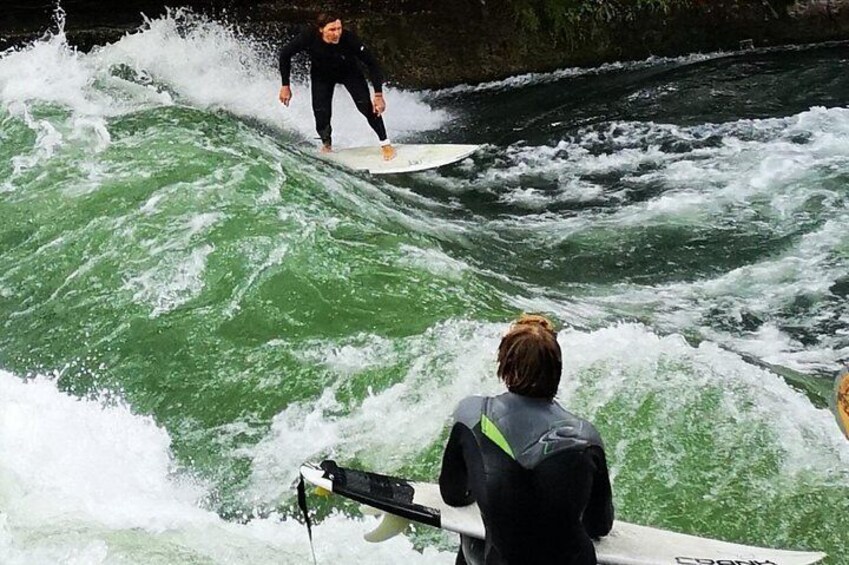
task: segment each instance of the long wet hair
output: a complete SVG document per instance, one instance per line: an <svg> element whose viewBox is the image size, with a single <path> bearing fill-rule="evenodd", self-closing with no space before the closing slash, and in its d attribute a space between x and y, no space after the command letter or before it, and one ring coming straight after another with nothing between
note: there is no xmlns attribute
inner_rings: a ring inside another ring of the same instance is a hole
<svg viewBox="0 0 849 565"><path fill-rule="evenodd" d="M512 393L530 397L552 399L557 392L562 372L562 357L555 328L551 321L542 316L525 314L512 324L506 335L502 339L498 349L498 376Z"/></svg>

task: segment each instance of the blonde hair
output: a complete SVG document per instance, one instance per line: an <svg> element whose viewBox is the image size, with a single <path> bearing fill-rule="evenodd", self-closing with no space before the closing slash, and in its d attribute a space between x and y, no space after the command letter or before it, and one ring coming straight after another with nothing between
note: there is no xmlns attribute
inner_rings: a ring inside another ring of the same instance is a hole
<svg viewBox="0 0 849 565"><path fill-rule="evenodd" d="M562 357L554 324L545 316L530 314L523 314L512 325L502 339L498 349L498 376L511 392L525 396L550 399L554 397L558 388L562 371Z"/></svg>

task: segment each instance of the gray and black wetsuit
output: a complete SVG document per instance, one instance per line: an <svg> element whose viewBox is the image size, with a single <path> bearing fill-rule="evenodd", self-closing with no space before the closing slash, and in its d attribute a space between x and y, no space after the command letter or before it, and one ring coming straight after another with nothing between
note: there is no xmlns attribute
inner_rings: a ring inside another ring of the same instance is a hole
<svg viewBox="0 0 849 565"><path fill-rule="evenodd" d="M382 143L388 138L382 118L374 114L367 83L358 63L363 63L366 67L375 92L382 92L383 76L377 61L355 34L344 28L338 44L331 44L324 42L315 28L306 28L303 32L283 47L279 54L279 65L283 86L290 85L291 57L304 50L309 54L311 65L310 75L311 81L312 103L316 124L316 129L323 143L330 146L332 139L331 117L333 92L336 84L343 84L353 99L358 109L366 118Z"/></svg>
<svg viewBox="0 0 849 565"><path fill-rule="evenodd" d="M461 506L476 501L480 507L486 531L485 543L464 536L458 562L485 565L595 565L597 561L591 538L597 538L609 533L613 523L612 493L602 441L592 424L566 411L555 401L526 397L509 392L495 397L468 397L459 404L454 415L454 424L444 453L439 483L446 504Z"/></svg>

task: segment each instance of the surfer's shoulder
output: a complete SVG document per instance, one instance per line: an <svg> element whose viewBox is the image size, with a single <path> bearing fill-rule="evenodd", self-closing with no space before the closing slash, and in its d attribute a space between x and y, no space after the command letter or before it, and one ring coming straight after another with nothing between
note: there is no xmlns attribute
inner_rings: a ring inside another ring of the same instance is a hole
<svg viewBox="0 0 849 565"><path fill-rule="evenodd" d="M480 396L468 396L460 401L455 409L453 416L453 422L462 423L472 428L480 419L483 407L486 397Z"/></svg>

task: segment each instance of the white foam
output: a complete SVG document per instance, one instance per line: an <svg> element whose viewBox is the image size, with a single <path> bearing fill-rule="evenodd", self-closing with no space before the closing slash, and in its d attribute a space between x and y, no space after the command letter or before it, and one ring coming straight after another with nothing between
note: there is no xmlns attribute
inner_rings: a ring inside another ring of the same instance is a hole
<svg viewBox="0 0 849 565"><path fill-rule="evenodd" d="M591 128L578 132L574 138L543 146L515 145L507 148L496 167L481 171L469 180L450 180L455 189L497 192L501 201L533 209L543 209L558 202L595 200L620 201L624 195L618 192L604 193L602 187L586 179L599 174L618 174L630 184L661 184L667 188L662 195L649 201L621 207L616 214L599 216L597 220L612 225L649 225L656 222L696 221L712 223L717 216L727 214L730 207L745 203L766 193L772 198L777 220L793 217L790 213L811 197L811 187L806 184L788 196L788 190L814 172L829 168L837 175L849 166L842 150L849 136L849 110L842 108L814 108L789 118L738 121L725 124L706 124L690 127L648 123L616 122L609 124L602 130ZM684 152L667 152L662 149L663 142L690 144L695 148ZM712 137L722 138L721 145L700 148L698 141ZM544 191L526 186L529 180L552 187ZM747 209L730 209L734 213L746 213ZM797 143L799 137L807 137L808 143Z"/></svg>
<svg viewBox="0 0 849 565"><path fill-rule="evenodd" d="M199 562L220 564L305 563L311 560L305 528L294 521L275 516L254 519L246 524L229 523L201 507L199 501L208 494L205 484L178 472L170 452L168 434L150 418L134 414L126 405L76 399L59 391L52 380L42 377L26 382L0 369L0 493L0 561L6 565L90 565L127 563L148 564ZM402 536L380 545L365 544L361 536L375 524L372 519L352 520L332 515L315 528L316 554L322 562L373 563L453 563L453 555L428 548L422 554L412 549L410 541Z"/></svg>
<svg viewBox="0 0 849 565"><path fill-rule="evenodd" d="M52 381L41 378L27 384L0 370L0 452L13 455L0 460L0 561L12 563L132 562L145 563L151 553L192 555L223 563L264 562L272 555L286 563L301 563L308 555L301 527L289 521L258 519L245 526L226 523L197 506L206 491L202 483L174 472L167 433L148 418L132 414L127 407L77 400L59 392ZM397 343L365 335L350 342L317 342L302 352L305 359L321 362L338 378L316 399L292 404L275 417L269 432L255 447L239 449L232 455L252 457L251 487L246 500L269 506L286 492L300 462L328 455L357 459L373 469L389 472L413 460L437 441L457 400L471 393L495 394L500 388L494 376L494 352L504 325L451 321ZM616 416L628 433L656 445L656 472L674 481L690 472L663 441L685 431L675 428L659 433L626 424L648 400L657 408L656 425L677 425L682 403L697 403L702 390L720 391L722 403L704 415L712 421L719 445L732 445L755 429L767 430L762 440L782 452L778 480L789 489L800 475L807 488L845 482L849 449L828 411L817 409L775 375L744 363L739 357L706 343L695 350L678 336L659 337L640 325L624 324L589 333L565 329L559 335L566 363L559 397L573 410L594 420L610 404L622 403L632 408ZM320 557L347 555L350 562L449 562L450 556L430 550L419 556L402 537L382 546L365 545L358 539L367 525L337 517L323 521L316 534ZM350 378L395 365L403 369L399 382L343 406L337 394ZM617 457L614 475L624 468L638 443L630 436L608 438ZM714 485L710 496L727 497L722 485ZM736 480L749 481L742 467L734 471Z"/></svg>
<svg viewBox="0 0 849 565"><path fill-rule="evenodd" d="M611 406L617 406L614 419L601 426L623 434L606 436L613 476L625 470L640 474L633 461L649 459L648 481L690 481L701 472L686 461L680 443L688 440L687 411L696 410L704 421L709 420L715 444L732 449L736 445L757 445L770 452L778 452L778 468L765 476L752 476L746 465L763 456L758 449L735 454L735 464L725 470L730 482L704 487L704 494L720 504L734 496L739 509L761 504L762 498L781 497L797 489L831 488L849 480L849 447L829 411L815 408L804 395L788 386L780 377L743 361L737 356L707 342L695 349L677 334L661 338L638 324L622 324L592 332L563 329L558 337L565 357L559 399L574 412L598 422ZM358 337L359 345L315 344L311 356L328 359L327 365L339 378L316 399L292 404L276 415L269 433L256 446L239 450L238 454L252 459L251 485L248 496L261 504L280 495L282 485L292 480L301 461L331 457L343 462L352 459L372 470L389 473L415 460L439 438L457 401L470 394L493 394L502 390L495 377L494 354L503 325L453 322L435 328L388 351L387 342L377 337L371 344ZM337 393L350 378L367 376L369 371L398 365L400 382L343 404ZM741 481L758 494L750 500L738 500ZM651 422L634 425L631 420L644 419L646 406L652 406ZM620 483L619 489L641 488L631 483ZM705 400L718 394L719 403Z"/></svg>
<svg viewBox="0 0 849 565"><path fill-rule="evenodd" d="M273 500L294 477L301 462L327 456L354 457L385 472L390 472L412 459L439 436L458 399L470 394L497 390L497 381L492 375L495 348L502 327L492 324L475 325L464 322L450 322L438 325L419 336L412 337L392 347L382 338L362 336L347 344L319 343L301 354L307 359L324 360L327 367L340 377L324 390L318 399L292 404L275 417L269 434L255 446L239 452L253 460L250 496L260 501ZM337 400L337 392L352 377L364 371L394 366L405 367L398 383L381 390L374 390L355 405L345 406ZM440 350L434 360L434 347Z"/></svg>
<svg viewBox="0 0 849 565"><path fill-rule="evenodd" d="M780 452L779 468L767 478L750 476L746 461L760 457L760 453L736 453L733 469L727 469L729 484L716 486L710 491L717 497L740 496L731 484L743 480L764 497L785 496L794 490L796 481L810 489L811 482L826 487L843 484L849 476L849 447L829 410L815 408L805 395L789 386L781 377L743 361L740 357L707 341L694 349L679 335L659 336L638 324L618 324L596 331L588 332L565 328L558 337L564 355L564 369L558 397L571 409L595 422L612 405L620 407L609 425L626 433L623 437L605 436L614 477L624 467L631 466L632 450L654 450L646 478L654 482L660 474L671 484L693 472L681 458L686 453L677 442L686 440L691 431L685 419L695 406L702 419L709 419L715 444L726 447L749 444ZM630 418L644 418L646 409L652 412L650 428L629 424ZM705 403L702 395L720 394L719 404ZM632 484L620 484L620 488L640 488ZM762 501L756 498L748 502L760 505Z"/></svg>
<svg viewBox="0 0 849 565"><path fill-rule="evenodd" d="M237 33L233 28L184 10L176 10L161 18L149 21L143 28L110 45L103 46L86 55L68 47L63 28L23 48L0 53L0 102L11 115L21 117L38 135L36 146L30 155L17 156L13 162L16 174L50 157L69 139L95 153L104 149L111 141L106 119L113 116L181 103L205 110L222 110L266 125L276 130L287 130L302 139L312 140L315 136L308 83L295 81L293 103L286 109L276 100L280 79L269 48ZM419 132L437 129L451 117L444 111L432 109L425 101L425 95L387 87L385 91L387 106L385 118L390 138L403 138ZM342 146L377 144L376 137L345 92L338 92L334 100L335 145ZM44 103L70 111L68 118L54 116L45 120L28 118L31 109ZM3 185L5 192L15 187Z"/></svg>
<svg viewBox="0 0 849 565"><path fill-rule="evenodd" d="M833 252L846 245L847 237L845 227L849 221L849 215L844 212L826 222L817 229L801 237L797 244L785 250L781 255L740 267L710 279L665 284L652 287L621 285L606 295L592 298L591 302L599 305L602 311L645 315L647 310L652 311L658 326L669 329L700 327L704 336L753 355L765 361L804 371L834 371L837 362L849 353L849 347L833 348L828 346L837 336L823 336L824 342L820 347L800 344L768 321L774 312L780 311L800 296L824 297L835 280L845 275L845 261ZM717 307L721 308L725 315L739 320L745 313L755 315L768 322L748 335L725 335L705 325L701 318Z"/></svg>
<svg viewBox="0 0 849 565"><path fill-rule="evenodd" d="M143 29L99 50L93 55L100 66L127 65L140 74L167 85L181 100L195 107L210 109L223 109L239 116L254 119L273 127L283 126L307 139L316 138L308 84L301 82L293 82L293 99L288 108L282 106L277 99L280 83L276 60L267 54L268 48L236 33L232 28L182 10L177 10L160 19L149 21ZM387 105L385 119L390 137L401 137L413 132L436 129L450 117L443 111L431 110L421 94L407 92L390 87L385 90ZM376 143L376 137L341 87L334 97L334 118L335 144L339 146Z"/></svg>
<svg viewBox="0 0 849 565"><path fill-rule="evenodd" d="M84 115L91 115L99 113L99 107L97 101L90 98L93 93L90 87L92 76L84 61L84 56L68 46L64 32L61 28L58 33L49 35L18 50L11 50L0 54L0 100L7 108L11 105L37 101L50 103L73 109Z"/></svg>
<svg viewBox="0 0 849 565"><path fill-rule="evenodd" d="M170 257L151 269L129 279L124 288L133 292L133 298L136 302L148 304L153 307L149 317L153 318L171 311L199 295L204 287L203 275L209 255L214 251L213 245L205 244L191 250L188 254L176 259Z"/></svg>
<svg viewBox="0 0 849 565"><path fill-rule="evenodd" d="M512 89L554 82L573 77L602 74L626 70L636 70L658 66L673 65L685 65L728 56L731 53L715 52L704 54L698 53L677 57L658 57L652 56L642 61L633 61L605 63L597 67L572 67L544 73L529 73L513 76L506 79L481 83L472 85L464 84L435 91L438 96Z"/></svg>
<svg viewBox="0 0 849 565"><path fill-rule="evenodd" d="M664 57L652 56L640 61L620 61L605 63L596 67L570 67L542 73L528 73L509 77L505 79L474 84L464 84L434 91L437 96L513 89L555 82L568 78L591 75L598 75L620 71L630 71L662 66L683 66L743 54L764 53L786 51L801 51L818 48L822 44L804 44L802 45L786 46L740 51L720 51L705 53L695 53L674 57ZM676 92L676 86L665 86L660 93L653 91L641 91L630 96L632 97L653 97Z"/></svg>
<svg viewBox="0 0 849 565"><path fill-rule="evenodd" d="M204 274L208 258L214 250L214 246L207 243L195 243L203 240L206 233L223 218L223 214L216 212L210 212L191 215L167 229L168 238L163 240L159 238L140 241L140 246L147 251L144 263L152 266L133 274L131 269L127 274L124 289L132 293L136 302L148 304L153 307L150 317L154 317L172 310L196 297L204 288ZM150 210L143 207L144 213L151 214Z"/></svg>
<svg viewBox="0 0 849 565"><path fill-rule="evenodd" d="M432 176L429 181L449 183L455 191L479 191L497 194L499 201L537 212L532 214L503 215L469 228L486 236L521 238L522 244L549 247L574 238L591 238L600 245L617 245L629 228L637 233L657 227L680 226L688 231L745 230L768 231L776 238L798 231L799 219L819 215L826 220L805 235L793 239L781 253L706 280L677 282L646 287L626 283L594 290L589 297L557 297L576 312L594 317L593 325L620 315L650 319L658 328L673 332L703 326L701 318L718 305L729 312L748 310L767 320L771 313L782 310L798 296L827 296L829 287L846 273L846 226L849 221L839 189L841 179L849 170L845 149L849 139L849 109L816 107L791 117L682 127L665 124L620 122L583 129L572 138L537 147L520 144L509 147L496 160L496 166L462 180ZM751 335L745 351L768 354L768 360L803 370L825 370L845 352L828 346L840 340L826 335L822 347L801 346L785 339L769 344L767 338ZM627 190L607 191L590 180L596 174L619 175L626 186L648 185L660 195L629 203ZM586 209L575 215L550 212L550 206L566 201L579 202L583 199L613 202L615 207ZM729 344L737 339L700 327L704 335ZM533 296L552 295L550 289L527 289ZM668 143L676 147L676 151L663 150Z"/></svg>
<svg viewBox="0 0 849 565"><path fill-rule="evenodd" d="M240 308L245 295L267 271L281 264L289 251L289 245L285 243L275 243L266 238L260 238L259 241L242 242L243 253L249 258L250 262L257 265L250 273L242 283L237 286L229 303L224 309L224 315L231 318Z"/></svg>
<svg viewBox="0 0 849 565"><path fill-rule="evenodd" d="M402 245L400 249L402 256L399 262L402 265L407 265L421 269L434 275L447 278L453 280L460 280L464 272L469 271L469 266L465 263L451 257L440 250L435 248L425 249L409 245Z"/></svg>
<svg viewBox="0 0 849 565"><path fill-rule="evenodd" d="M304 161L298 163L303 173L321 177L321 187L332 200L336 209L347 210L352 209L358 212L357 222L384 224L386 222L396 223L413 233L437 236L441 239L452 238L463 241L466 232L473 223L466 221L448 220L421 210L421 206L410 206L407 201L412 200L417 204L421 204L422 200L406 198L404 191L390 188L384 192L383 187L361 177L338 174L327 176L323 174L323 168L316 167L314 161ZM331 221L340 222L339 218L323 218L324 223ZM290 218L291 212L282 212L281 219ZM393 196L405 197L404 201Z"/></svg>
<svg viewBox="0 0 849 565"><path fill-rule="evenodd" d="M22 154L12 157L11 161L13 170L12 177L9 182L13 182L16 177L35 166L39 162L50 159L63 143L65 137L47 120L37 120L32 117L27 106L19 102L7 108L10 116L20 117L29 128L37 134L33 149L30 154Z"/></svg>

